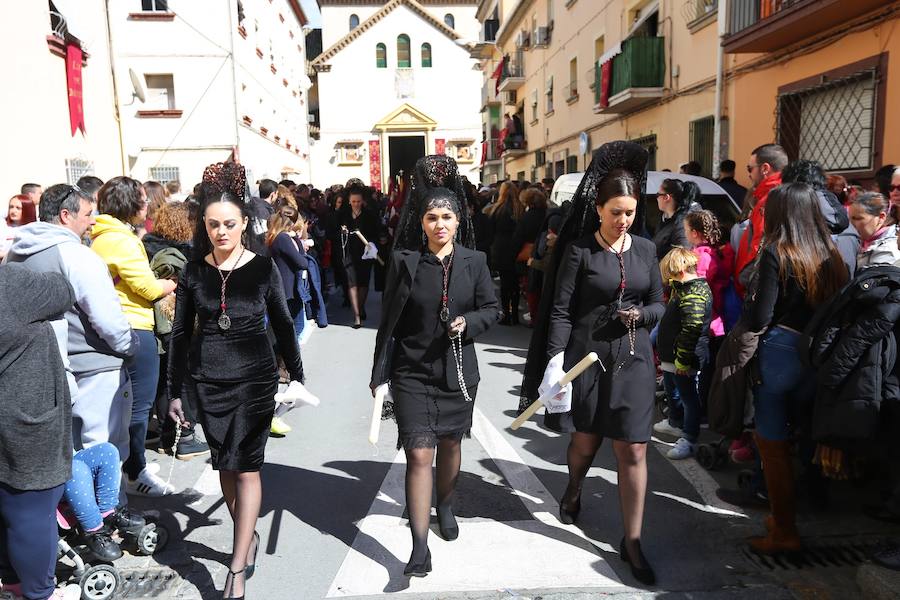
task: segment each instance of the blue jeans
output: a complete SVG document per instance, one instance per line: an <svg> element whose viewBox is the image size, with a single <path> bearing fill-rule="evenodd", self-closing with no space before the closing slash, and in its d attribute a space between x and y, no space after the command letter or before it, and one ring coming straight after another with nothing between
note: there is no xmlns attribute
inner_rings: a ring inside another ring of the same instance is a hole
<svg viewBox="0 0 900 600"><path fill-rule="evenodd" d="M132 411L129 429L129 442L130 454L123 467L129 478L135 480L146 465L145 452L146 437L149 423L150 411L155 402L160 366L156 339L153 331L135 330L139 343L136 353L126 364L132 385Z"/></svg>
<svg viewBox="0 0 900 600"><path fill-rule="evenodd" d="M0 483L0 573L7 584L21 583L22 596L28 600L43 600L49 598L54 591L54 576L57 559L57 546L58 538L56 510L63 493L63 485L44 490L32 491L17 490Z"/></svg>
<svg viewBox="0 0 900 600"><path fill-rule="evenodd" d="M72 508L79 523L84 531L92 531L101 528L103 516L113 511L117 507L121 477L119 469L119 454L115 446L109 443L103 443L77 451L73 457L72 477L65 485L64 498Z"/></svg>
<svg viewBox="0 0 900 600"><path fill-rule="evenodd" d="M767 332L760 343L758 355L762 383L754 388L755 425L757 433L765 439L775 441L786 441L789 436L789 424L796 423L796 416L809 407L815 395L815 371L802 364L796 346L800 334L775 326Z"/></svg>
<svg viewBox="0 0 900 600"><path fill-rule="evenodd" d="M698 375L680 375L669 372L663 372L663 380L669 406L669 424L683 429L685 439L695 444L699 436L701 416L701 408L698 385ZM682 417L679 423L678 416Z"/></svg>

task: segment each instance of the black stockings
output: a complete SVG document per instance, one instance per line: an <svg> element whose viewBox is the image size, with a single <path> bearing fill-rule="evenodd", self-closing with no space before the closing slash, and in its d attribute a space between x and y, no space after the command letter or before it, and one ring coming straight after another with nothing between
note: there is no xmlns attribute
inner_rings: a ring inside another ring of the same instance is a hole
<svg viewBox="0 0 900 600"><path fill-rule="evenodd" d="M567 462L569 474L569 482L562 502L569 507L580 504L580 496L583 482L602 443L603 438L598 435L586 433L575 432L571 434L570 441L567 451Z"/></svg>
<svg viewBox="0 0 900 600"><path fill-rule="evenodd" d="M432 467L435 455L435 448L411 448L405 450L407 463L405 488L406 492L406 500L413 545L411 561L422 562L427 552L427 538L430 524L433 489L435 485ZM437 450L437 470L436 479L438 514L445 526L456 523L452 511L452 503L461 463L461 441L453 438L439 439Z"/></svg>

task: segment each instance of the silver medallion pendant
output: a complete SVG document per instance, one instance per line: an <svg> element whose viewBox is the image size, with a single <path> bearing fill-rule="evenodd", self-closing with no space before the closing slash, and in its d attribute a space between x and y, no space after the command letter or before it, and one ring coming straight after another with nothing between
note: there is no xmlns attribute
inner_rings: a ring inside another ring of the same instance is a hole
<svg viewBox="0 0 900 600"><path fill-rule="evenodd" d="M450 315L449 309L447 307L443 307L440 312L440 318L442 322L446 323L449 321Z"/></svg>
<svg viewBox="0 0 900 600"><path fill-rule="evenodd" d="M227 314L223 312L218 319L218 325L221 330L228 330L231 326L231 319Z"/></svg>

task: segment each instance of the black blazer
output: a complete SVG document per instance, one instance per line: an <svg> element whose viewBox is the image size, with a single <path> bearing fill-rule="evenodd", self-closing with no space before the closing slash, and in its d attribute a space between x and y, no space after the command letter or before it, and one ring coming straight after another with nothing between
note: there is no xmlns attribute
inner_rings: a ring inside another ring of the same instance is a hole
<svg viewBox="0 0 900 600"><path fill-rule="evenodd" d="M485 254L457 244L455 250L454 265L450 275L448 294L449 298L450 322L458 316L465 316L466 328L463 334L463 374L467 387L475 386L480 379L473 340L500 319L499 307ZM421 255L418 251L400 250L392 253L382 300L382 315L377 335L371 381L372 388L391 380L391 361L393 350L393 334L404 309ZM448 389L452 391L459 390L456 363L448 342L446 374Z"/></svg>
<svg viewBox="0 0 900 600"><path fill-rule="evenodd" d="M293 238L283 231L275 237L270 248L272 257L280 273L286 299L291 300L299 297L297 290L297 280L299 273L308 269L308 260L305 253L298 248L299 239L296 243Z"/></svg>

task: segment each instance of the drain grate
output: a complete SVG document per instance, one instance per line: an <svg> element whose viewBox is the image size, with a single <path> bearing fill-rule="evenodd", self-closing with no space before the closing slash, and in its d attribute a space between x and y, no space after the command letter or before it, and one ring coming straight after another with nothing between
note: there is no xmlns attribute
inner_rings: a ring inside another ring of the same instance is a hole
<svg viewBox="0 0 900 600"><path fill-rule="evenodd" d="M837 567L850 567L857 566L867 561L869 556L884 545L879 541L874 542L844 543L820 543L808 544L801 552L772 555L762 555L745 548L742 552L748 561L759 569L769 571L819 569L827 569Z"/></svg>
<svg viewBox="0 0 900 600"><path fill-rule="evenodd" d="M121 586L118 598L168 598L175 596L168 592L175 592L181 581L180 576L170 568L151 568L149 569L126 569L120 570Z"/></svg>

